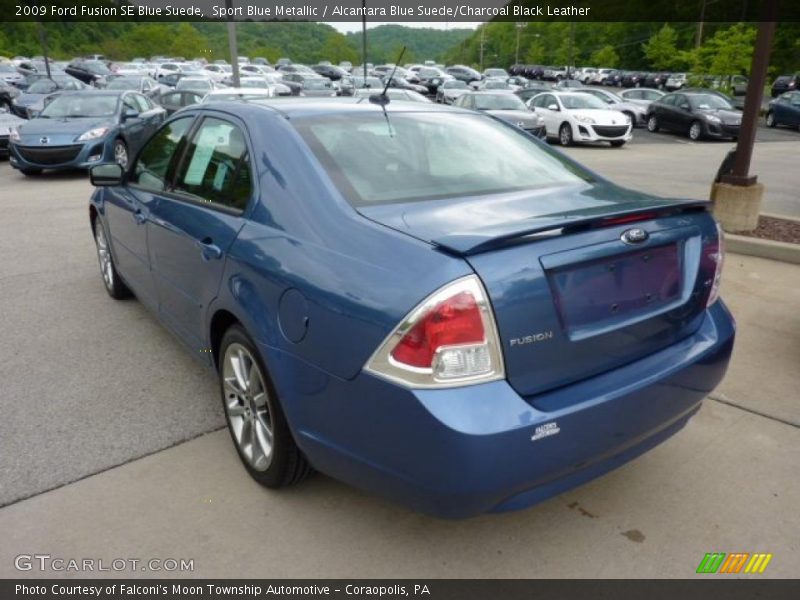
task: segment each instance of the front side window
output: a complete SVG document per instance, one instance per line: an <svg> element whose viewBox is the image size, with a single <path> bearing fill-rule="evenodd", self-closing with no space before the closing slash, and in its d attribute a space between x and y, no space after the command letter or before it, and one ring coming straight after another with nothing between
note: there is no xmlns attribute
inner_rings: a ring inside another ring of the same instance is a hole
<svg viewBox="0 0 800 600"><path fill-rule="evenodd" d="M145 188L155 191L165 191L169 170L175 159L182 138L187 132L194 117L185 117L171 122L164 126L142 149L134 167L131 182Z"/></svg>
<svg viewBox="0 0 800 600"><path fill-rule="evenodd" d="M246 141L242 130L234 124L215 118L206 118L196 132L189 144L175 187L176 192L186 194L197 200L240 210L244 210L252 194L252 186L251 171Z"/></svg>
<svg viewBox="0 0 800 600"><path fill-rule="evenodd" d="M568 164L524 135L489 118L477 114L400 112L384 115L379 112L354 115L329 115L295 121L295 126L343 195L355 206L430 200L438 198L480 195L563 185L590 180L591 176Z"/></svg>

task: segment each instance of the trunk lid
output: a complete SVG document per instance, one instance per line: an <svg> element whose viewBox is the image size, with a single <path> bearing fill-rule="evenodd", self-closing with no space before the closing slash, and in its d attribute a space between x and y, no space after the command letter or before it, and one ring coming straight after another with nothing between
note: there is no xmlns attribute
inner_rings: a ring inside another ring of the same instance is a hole
<svg viewBox="0 0 800 600"><path fill-rule="evenodd" d="M666 347L695 332L702 320L715 266L703 248L716 240L716 227L703 202L680 202L648 197L606 184L507 195L457 202L432 202L397 205L360 209L375 220L438 246L441 250L464 257L480 277L490 297L502 345L507 377L516 391L536 404L534 395L624 365Z"/></svg>

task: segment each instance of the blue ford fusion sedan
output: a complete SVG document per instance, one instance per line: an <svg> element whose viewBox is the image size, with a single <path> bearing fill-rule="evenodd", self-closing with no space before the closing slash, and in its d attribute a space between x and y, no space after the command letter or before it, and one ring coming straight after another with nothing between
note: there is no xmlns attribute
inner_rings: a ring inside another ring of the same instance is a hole
<svg viewBox="0 0 800 600"><path fill-rule="evenodd" d="M114 299L134 294L216 375L232 440L246 470L258 483L275 488L298 482L314 469L426 513L452 518L525 507L597 477L659 444L684 426L725 373L734 341L734 322L719 296L723 251L721 234L705 202L668 200L617 187L514 126L482 114L436 105L300 99L273 103L208 103L178 111L145 145L126 170L112 163L93 167L89 214L105 288Z"/></svg>
<svg viewBox="0 0 800 600"><path fill-rule="evenodd" d="M142 94L131 92L108 91L63 92L46 104L36 117L12 130L10 138L10 165L28 176L38 175L45 169L83 169L112 160L126 167L130 156L164 121L167 112Z"/></svg>

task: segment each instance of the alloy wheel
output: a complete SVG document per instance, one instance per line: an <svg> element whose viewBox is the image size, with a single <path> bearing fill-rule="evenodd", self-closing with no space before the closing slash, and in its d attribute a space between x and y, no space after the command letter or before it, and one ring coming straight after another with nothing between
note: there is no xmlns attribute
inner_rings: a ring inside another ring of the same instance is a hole
<svg viewBox="0 0 800 600"><path fill-rule="evenodd" d="M232 343L226 348L222 371L225 408L234 440L247 463L256 471L266 471L272 462L274 442L274 427L268 404L268 392L258 363L246 347L238 343Z"/></svg>
<svg viewBox="0 0 800 600"><path fill-rule="evenodd" d="M657 119L655 115L651 115L648 119L647 123L647 127L648 131L652 132L656 132L658 128L658 126Z"/></svg>
<svg viewBox="0 0 800 600"><path fill-rule="evenodd" d="M689 135L690 139L695 140L699 139L702 132L701 126L699 122L695 121L691 126L689 131Z"/></svg>
<svg viewBox="0 0 800 600"><path fill-rule="evenodd" d="M120 140L117 140L114 145L114 158L115 162L124 168L127 168L128 162L128 152L125 143Z"/></svg>
<svg viewBox="0 0 800 600"><path fill-rule="evenodd" d="M95 236L98 258L105 286L108 290L112 290L114 286L114 274L113 265L109 248L104 232L103 227L100 223L96 223L95 230Z"/></svg>
<svg viewBox="0 0 800 600"><path fill-rule="evenodd" d="M776 123L775 124L775 120L774 113L770 112L769 112L766 117L766 122L767 126L772 127L774 127Z"/></svg>
<svg viewBox="0 0 800 600"><path fill-rule="evenodd" d="M569 125L563 125L560 131L560 141L562 145L567 146L571 145L572 139L571 130Z"/></svg>

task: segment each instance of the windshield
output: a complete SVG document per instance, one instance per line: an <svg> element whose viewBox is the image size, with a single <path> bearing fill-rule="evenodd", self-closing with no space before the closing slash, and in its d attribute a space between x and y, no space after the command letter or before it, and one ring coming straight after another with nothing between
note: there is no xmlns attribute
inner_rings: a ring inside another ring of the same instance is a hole
<svg viewBox="0 0 800 600"><path fill-rule="evenodd" d="M508 73L503 69L487 69L484 73L486 77L504 77L502 78L508 77Z"/></svg>
<svg viewBox="0 0 800 600"><path fill-rule="evenodd" d="M7 73L13 73L17 72L15 68L10 64L4 63L0 63L0 72Z"/></svg>
<svg viewBox="0 0 800 600"><path fill-rule="evenodd" d="M73 95L63 95L58 97L51 102L39 113L40 117L47 118L110 117L116 114L119 97L115 95L104 95L77 94Z"/></svg>
<svg viewBox="0 0 800 600"><path fill-rule="evenodd" d="M721 97L713 94L703 94L697 95L689 96L690 102L694 108L702 110L727 109L731 109L733 108L730 103Z"/></svg>
<svg viewBox="0 0 800 600"><path fill-rule="evenodd" d="M93 74L101 75L105 75L111 73L107 66L103 63L98 61L91 61L85 63L86 70Z"/></svg>
<svg viewBox="0 0 800 600"><path fill-rule="evenodd" d="M464 81L456 80L445 81L442 87L446 89L466 89L467 85Z"/></svg>
<svg viewBox="0 0 800 600"><path fill-rule="evenodd" d="M259 100L271 97L268 93L236 93L232 92L228 93L224 93L214 94L206 96L205 100L206 102L217 101L233 101L240 100L244 101L251 100Z"/></svg>
<svg viewBox="0 0 800 600"><path fill-rule="evenodd" d="M378 78L372 77L367 77L365 86L364 82L364 78L357 76L352 78L354 87L358 87L381 88L385 85Z"/></svg>
<svg viewBox="0 0 800 600"><path fill-rule="evenodd" d="M269 87L269 82L264 78L247 78L240 81L240 87L247 88L264 88Z"/></svg>
<svg viewBox="0 0 800 600"><path fill-rule="evenodd" d="M54 81L46 79L42 79L33 83L28 89L28 93L35 94L48 94L53 92L58 89L58 85Z"/></svg>
<svg viewBox="0 0 800 600"><path fill-rule="evenodd" d="M485 89L508 89L508 85L505 81L495 80L488 80L485 84Z"/></svg>
<svg viewBox="0 0 800 600"><path fill-rule="evenodd" d="M586 94L575 94L573 95L564 95L560 97L562 103L566 109L606 109L606 103L593 96Z"/></svg>
<svg viewBox="0 0 800 600"><path fill-rule="evenodd" d="M355 206L497 193L567 184L589 179L589 175L579 172L523 134L480 115L457 113L389 113L388 117L379 112L353 115L328 115L293 121L296 127L340 191Z"/></svg>
<svg viewBox="0 0 800 600"><path fill-rule="evenodd" d="M474 96L475 102L475 108L479 110L527 110L522 100L514 94L477 94Z"/></svg>

